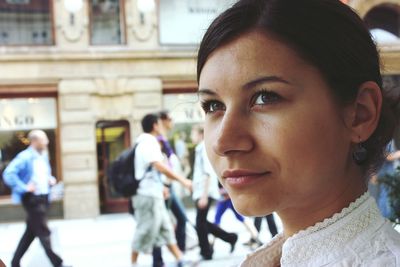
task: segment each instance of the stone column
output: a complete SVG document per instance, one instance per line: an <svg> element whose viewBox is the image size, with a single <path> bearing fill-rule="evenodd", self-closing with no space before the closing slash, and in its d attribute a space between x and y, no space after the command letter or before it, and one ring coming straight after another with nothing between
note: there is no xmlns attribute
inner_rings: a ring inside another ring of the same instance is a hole
<svg viewBox="0 0 400 267"><path fill-rule="evenodd" d="M130 122L132 144L141 131L140 122L143 116L150 112L158 112L162 107L162 81L157 78L134 78L103 77L85 80L62 80L59 86L61 141L61 153L63 180L65 185L64 206L64 218L75 218L94 217L99 214L99 196L97 175L96 122L103 120L126 120Z"/></svg>
<svg viewBox="0 0 400 267"><path fill-rule="evenodd" d="M99 214L99 197L97 180L95 127L90 102L90 93L95 90L94 83L89 80L65 80L60 82L59 86L60 114L61 140L61 153L63 180L65 185L64 204L64 218L75 218L94 217Z"/></svg>

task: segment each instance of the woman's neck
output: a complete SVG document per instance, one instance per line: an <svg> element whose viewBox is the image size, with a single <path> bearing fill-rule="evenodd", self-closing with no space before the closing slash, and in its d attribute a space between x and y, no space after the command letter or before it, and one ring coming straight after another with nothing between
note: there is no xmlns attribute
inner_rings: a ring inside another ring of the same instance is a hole
<svg viewBox="0 0 400 267"><path fill-rule="evenodd" d="M339 190L333 190L325 194L320 191L317 197L313 197L313 201L307 203L307 200L304 201L305 205L295 207L281 211L277 211L277 212L281 219L283 224L284 232L285 237L289 237L298 232L316 224L323 221L324 219L332 217L335 213L339 213L346 207L347 207L364 193L366 192L367 187L361 176L360 179L350 178L351 182L346 185L341 187L339 185Z"/></svg>

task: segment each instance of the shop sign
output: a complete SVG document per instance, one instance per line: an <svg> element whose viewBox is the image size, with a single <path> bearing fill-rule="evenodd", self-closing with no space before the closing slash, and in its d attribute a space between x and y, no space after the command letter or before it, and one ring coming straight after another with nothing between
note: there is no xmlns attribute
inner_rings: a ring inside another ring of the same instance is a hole
<svg viewBox="0 0 400 267"><path fill-rule="evenodd" d="M56 102L54 98L16 98L12 99L0 99L0 131L30 130L33 129L54 129L57 127L56 110Z"/></svg>
<svg viewBox="0 0 400 267"><path fill-rule="evenodd" d="M202 37L213 19L226 9L236 2L236 0L188 0L184 1L180 0L160 0L159 21L160 43L164 45L195 45L199 44Z"/></svg>
<svg viewBox="0 0 400 267"><path fill-rule="evenodd" d="M204 121L204 113L198 100L198 95L195 93L187 93L183 94L167 94L163 96L163 108L169 111L175 123L198 123Z"/></svg>

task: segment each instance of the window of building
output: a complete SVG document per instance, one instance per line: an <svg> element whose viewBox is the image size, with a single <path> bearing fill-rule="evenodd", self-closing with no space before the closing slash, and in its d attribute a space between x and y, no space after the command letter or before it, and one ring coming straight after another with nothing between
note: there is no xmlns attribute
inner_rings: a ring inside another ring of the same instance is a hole
<svg viewBox="0 0 400 267"><path fill-rule="evenodd" d="M49 144L48 151L53 175L57 177L58 172L58 168L56 151L57 143L56 136L57 130L56 99L51 97L45 97L41 98L5 98L0 100L0 175L12 159L21 151L28 147L29 143L27 136L29 132L34 129L41 129L45 131L49 139ZM10 195L10 190L0 178L0 197Z"/></svg>
<svg viewBox="0 0 400 267"><path fill-rule="evenodd" d="M53 43L52 5L50 0L0 0L0 45L52 45Z"/></svg>
<svg viewBox="0 0 400 267"><path fill-rule="evenodd" d="M90 0L89 2L90 4L91 24L91 44L96 45L116 45L125 43L124 21L123 16L123 0Z"/></svg>
<svg viewBox="0 0 400 267"><path fill-rule="evenodd" d="M173 149L179 161L174 163L174 168L179 171L186 177L191 177L193 168L194 158L194 152L195 144L192 143L191 136L191 132L193 125L202 124L204 121L205 115L199 102L198 95L196 92L197 86L196 82L188 82L181 81L177 82L163 82L163 109L169 111L169 115L172 119L173 127L168 134L168 138ZM184 195L183 190L180 196Z"/></svg>
<svg viewBox="0 0 400 267"><path fill-rule="evenodd" d="M364 19L367 25L370 30L373 37L378 44L392 43L396 43L400 42L400 5L388 4L382 4L371 9L367 14Z"/></svg>

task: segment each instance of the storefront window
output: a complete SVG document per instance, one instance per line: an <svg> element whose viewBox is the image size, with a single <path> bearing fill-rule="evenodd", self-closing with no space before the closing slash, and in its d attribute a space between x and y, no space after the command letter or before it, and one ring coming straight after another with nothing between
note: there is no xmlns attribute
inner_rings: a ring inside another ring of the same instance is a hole
<svg viewBox="0 0 400 267"><path fill-rule="evenodd" d="M57 126L56 105L56 100L53 98L12 98L0 100L0 173L2 173L12 159L20 152L26 148L29 144L27 137L30 130L37 129L44 130L48 136L49 140L49 144L48 151L52 169L53 175L57 177L56 150L56 130ZM0 197L11 194L9 188L5 186L2 179L0 179Z"/></svg>
<svg viewBox="0 0 400 267"><path fill-rule="evenodd" d="M122 14L122 0L90 0L91 20L91 43L94 45L112 45L121 44L125 42L124 33Z"/></svg>
<svg viewBox="0 0 400 267"><path fill-rule="evenodd" d="M0 45L53 45L52 17L50 0L0 0Z"/></svg>

